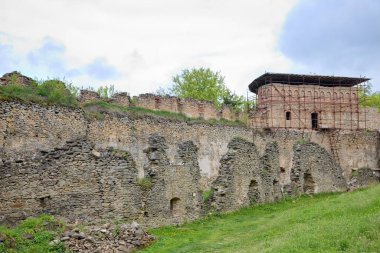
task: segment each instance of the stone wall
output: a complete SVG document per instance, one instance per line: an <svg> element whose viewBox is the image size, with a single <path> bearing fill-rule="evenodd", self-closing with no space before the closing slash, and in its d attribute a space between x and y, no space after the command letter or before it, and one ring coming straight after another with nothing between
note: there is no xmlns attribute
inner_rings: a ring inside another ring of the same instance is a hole
<svg viewBox="0 0 380 253"><path fill-rule="evenodd" d="M131 114L106 114L99 120L85 117L85 111L57 106L44 106L1 101L0 110L0 217L3 221L20 219L26 216L47 212L73 220L77 219L94 222L104 219L136 220L147 226L174 224L201 217L206 210L200 193L211 188L215 190L211 206L220 211L231 211L254 202L273 202L285 194L293 194L345 190L353 170L364 167L372 169L379 167L379 133L368 131L341 131L331 132L286 130L282 131L253 131L244 127L218 126L191 123L150 116L138 116Z"/></svg>
<svg viewBox="0 0 380 253"><path fill-rule="evenodd" d="M218 177L213 183L214 197L214 202L212 203L216 210L221 211L232 211L244 206L255 203L271 202L282 197L279 178L280 170L277 143L268 143L263 156L261 157L254 144L236 137L228 146L228 152L221 158L221 165Z"/></svg>
<svg viewBox="0 0 380 253"><path fill-rule="evenodd" d="M295 144L293 148L294 150L293 164L290 176L291 181L290 188L293 194L300 194L305 193L312 194L318 192L326 192L345 191L347 188L347 184L340 167L329 153L322 147L314 143L305 143L303 144Z"/></svg>
<svg viewBox="0 0 380 253"><path fill-rule="evenodd" d="M188 117L194 118L213 119L218 119L235 120L240 118L233 111L231 107L225 106L221 109L217 109L213 103L209 101L202 101L189 98L181 99L176 97L168 96L160 96L152 94L142 94L136 98L136 106L153 110L160 110L178 113L182 113Z"/></svg>
<svg viewBox="0 0 380 253"><path fill-rule="evenodd" d="M85 137L88 125L82 110L56 106L45 106L25 104L17 102L7 102L1 101L0 106L0 166L1 164L1 159L12 160L21 160L25 157L32 157L40 151L46 151L61 147L68 141L74 140Z"/></svg>
<svg viewBox="0 0 380 253"><path fill-rule="evenodd" d="M125 107L129 107L131 103L129 94L126 92L120 92L113 95L110 100L111 103L114 103L125 106Z"/></svg>
<svg viewBox="0 0 380 253"><path fill-rule="evenodd" d="M151 110L158 110L184 114L186 116L191 118L214 119L218 120L223 119L233 121L240 120L240 115L234 112L232 108L228 106L225 106L221 109L216 108L212 102L208 101L202 101L189 98L182 99L171 96L161 96L148 93L134 97L134 101L133 104L127 92L123 92L121 93L117 93L107 100L108 102L130 107L134 106L144 108ZM87 90L81 90L79 98L78 98L81 104L89 102L100 101L101 99L96 92Z"/></svg>
<svg viewBox="0 0 380 253"><path fill-rule="evenodd" d="M81 104L98 101L100 100L100 97L98 93L94 91L88 90L80 90L80 94L78 99Z"/></svg>
<svg viewBox="0 0 380 253"><path fill-rule="evenodd" d="M36 83L32 78L25 76L20 73L16 71L12 71L14 72L7 73L0 77L0 86L3 85L16 84L22 86L29 86L34 84L35 85Z"/></svg>

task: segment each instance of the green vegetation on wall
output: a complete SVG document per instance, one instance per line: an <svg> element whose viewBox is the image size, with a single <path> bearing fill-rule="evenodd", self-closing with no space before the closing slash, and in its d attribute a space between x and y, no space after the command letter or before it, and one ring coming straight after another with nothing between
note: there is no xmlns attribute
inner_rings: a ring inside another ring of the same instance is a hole
<svg viewBox="0 0 380 253"><path fill-rule="evenodd" d="M55 104L72 107L77 107L78 103L76 97L78 94L78 89L74 86L63 81L57 79L42 81L35 81L30 85L24 86L19 84L16 80L10 79L12 80L9 84L4 86L0 86L0 99L7 100L13 99L17 99L26 102L33 102L43 104Z"/></svg>
<svg viewBox="0 0 380 253"><path fill-rule="evenodd" d="M211 119L207 120L199 118L190 118L183 114L166 111L158 110L152 110L144 108L138 107L128 107L103 101L93 101L95 102L90 102L83 105L83 109L86 111L87 117L96 119L100 120L104 119L104 113L115 113L122 114L126 113L132 117L136 117L149 115L150 116L159 117L186 122L190 124L195 124L199 123L211 125L237 126L245 126L245 124L239 120L231 121L223 119L219 120L215 119Z"/></svg>

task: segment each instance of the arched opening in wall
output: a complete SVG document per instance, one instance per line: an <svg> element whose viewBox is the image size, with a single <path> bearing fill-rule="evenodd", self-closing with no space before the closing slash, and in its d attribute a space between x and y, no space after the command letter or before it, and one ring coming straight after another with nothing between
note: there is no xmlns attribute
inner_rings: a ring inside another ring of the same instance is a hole
<svg viewBox="0 0 380 253"><path fill-rule="evenodd" d="M273 197L275 201L279 200L281 198L281 194L279 182L277 179L274 179L273 182Z"/></svg>
<svg viewBox="0 0 380 253"><path fill-rule="evenodd" d="M181 200L179 198L175 197L170 200L170 209L172 216L177 217L181 215L181 211L180 204Z"/></svg>
<svg viewBox="0 0 380 253"><path fill-rule="evenodd" d="M291 120L291 112L289 111L287 111L285 117L286 115L286 120Z"/></svg>
<svg viewBox="0 0 380 253"><path fill-rule="evenodd" d="M248 192L248 197L250 204L252 204L260 202L260 193L258 185L258 182L254 179L250 181Z"/></svg>
<svg viewBox="0 0 380 253"><path fill-rule="evenodd" d="M311 123L312 129L316 130L317 128L318 130L318 113L314 112L312 113L311 114Z"/></svg>
<svg viewBox="0 0 380 253"><path fill-rule="evenodd" d="M304 177L303 192L307 194L314 194L315 192L315 182L310 172L306 172L305 174L304 172Z"/></svg>

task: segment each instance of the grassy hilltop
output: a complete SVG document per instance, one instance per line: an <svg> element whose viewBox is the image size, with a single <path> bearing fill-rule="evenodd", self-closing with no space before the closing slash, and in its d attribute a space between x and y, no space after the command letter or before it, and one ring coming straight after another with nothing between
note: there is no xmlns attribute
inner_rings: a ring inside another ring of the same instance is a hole
<svg viewBox="0 0 380 253"><path fill-rule="evenodd" d="M333 194L321 194L310 197L306 196L296 199L290 199L277 203L251 207L227 215L214 216L178 227L167 227L151 230L152 234L158 237L157 242L140 252L149 253L158 253L163 252L167 253L196 252L244 252L248 253L259 252L287 252L291 253L320 252L380 252L380 185L374 187L349 193Z"/></svg>

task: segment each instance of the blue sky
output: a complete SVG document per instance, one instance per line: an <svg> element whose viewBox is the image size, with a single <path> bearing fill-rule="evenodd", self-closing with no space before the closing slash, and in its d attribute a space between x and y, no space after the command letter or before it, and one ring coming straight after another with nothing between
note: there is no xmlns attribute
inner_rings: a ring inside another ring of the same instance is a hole
<svg viewBox="0 0 380 253"><path fill-rule="evenodd" d="M226 0L161 0L157 1L147 0L92 0L57 0L53 1L43 0L2 0L0 11L0 73L18 70L29 76L38 78L57 77L70 81L79 87L107 85L112 84L119 90L136 94L155 91L160 86L165 87L171 84L171 77L185 68L205 66L221 72L226 78L226 85L240 94L246 94L247 86L252 80L266 71L270 72L313 73L331 75L364 76L371 77L374 90L380 90L380 59L380 0L270 0L266 1Z"/></svg>
<svg viewBox="0 0 380 253"><path fill-rule="evenodd" d="M371 82L374 90L380 90L380 0L337 0L333 1L323 0L309 0L307 1L300 1L288 14L279 37L278 44L279 49L292 63L292 71L304 73L314 73L332 75L365 76L373 79Z"/></svg>

